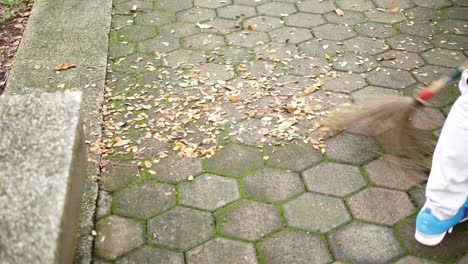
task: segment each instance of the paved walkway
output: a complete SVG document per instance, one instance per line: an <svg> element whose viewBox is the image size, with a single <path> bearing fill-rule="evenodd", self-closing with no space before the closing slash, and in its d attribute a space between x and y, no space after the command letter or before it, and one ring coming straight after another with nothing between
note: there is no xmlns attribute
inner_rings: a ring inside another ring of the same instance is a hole
<svg viewBox="0 0 468 264"><path fill-rule="evenodd" d="M446 73L466 59L468 2L463 0L302 0L177 0L135 1L115 0L110 46L106 96L102 168L96 226L95 263L290 263L468 263L464 250L468 249L467 224L459 226L436 248L421 247L413 239L415 215L424 201L424 174L390 166L378 154L387 148L374 139L358 134L342 134L323 142L318 135L320 117L340 104L359 99L365 95L407 94ZM457 93L453 87L413 120L416 126L437 136Z"/></svg>

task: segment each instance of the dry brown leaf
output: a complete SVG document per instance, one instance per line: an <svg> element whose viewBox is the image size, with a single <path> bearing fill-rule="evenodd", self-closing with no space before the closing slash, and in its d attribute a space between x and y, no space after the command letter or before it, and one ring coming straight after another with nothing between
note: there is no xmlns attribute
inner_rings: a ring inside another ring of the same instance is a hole
<svg viewBox="0 0 468 264"><path fill-rule="evenodd" d="M129 13L136 13L137 11L137 7L138 9L137 5L133 5L131 9L130 8Z"/></svg>
<svg viewBox="0 0 468 264"><path fill-rule="evenodd" d="M75 66L77 65L73 64L66 63L64 64L59 65L54 68L55 71L62 71L67 70L73 68L77 67Z"/></svg>
<svg viewBox="0 0 468 264"><path fill-rule="evenodd" d="M116 147L120 147L128 144L129 142L130 144L130 140L126 139L127 140L121 140L117 142L112 146Z"/></svg>
<svg viewBox="0 0 468 264"><path fill-rule="evenodd" d="M152 165L153 164L149 161L145 161L144 163L146 168L150 168Z"/></svg>
<svg viewBox="0 0 468 264"><path fill-rule="evenodd" d="M253 26L252 25L248 25L247 28L247 30L252 31L253 30Z"/></svg>
<svg viewBox="0 0 468 264"><path fill-rule="evenodd" d="M337 16L341 17L344 16L344 11L340 9L336 9L334 10L337 15Z"/></svg>
<svg viewBox="0 0 468 264"><path fill-rule="evenodd" d="M235 95L231 96L228 96L228 100L231 101L235 102L240 100L240 97L238 96L233 96Z"/></svg>
<svg viewBox="0 0 468 264"><path fill-rule="evenodd" d="M397 57L393 55L389 55L387 56L382 58L382 62L383 61L395 60L396 58Z"/></svg>
<svg viewBox="0 0 468 264"><path fill-rule="evenodd" d="M395 12L399 11L400 7L399 9L399 6L393 6L388 9L390 13L391 12Z"/></svg>
<svg viewBox="0 0 468 264"><path fill-rule="evenodd" d="M306 88L303 93L305 94L303 95L308 95L312 93L317 90L317 87L315 86L310 86Z"/></svg>

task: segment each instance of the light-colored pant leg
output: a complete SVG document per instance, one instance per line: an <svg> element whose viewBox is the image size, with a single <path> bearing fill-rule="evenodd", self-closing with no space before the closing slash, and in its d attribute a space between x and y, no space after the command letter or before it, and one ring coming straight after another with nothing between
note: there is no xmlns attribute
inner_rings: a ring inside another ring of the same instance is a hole
<svg viewBox="0 0 468 264"><path fill-rule="evenodd" d="M426 203L424 207L430 208L433 215L440 220L445 220L454 216L465 202L468 196L468 86L467 82L468 76L468 70L464 70L459 85L460 90L462 94L457 100L452 107L443 128L434 153L431 172L428 181L426 189Z"/></svg>

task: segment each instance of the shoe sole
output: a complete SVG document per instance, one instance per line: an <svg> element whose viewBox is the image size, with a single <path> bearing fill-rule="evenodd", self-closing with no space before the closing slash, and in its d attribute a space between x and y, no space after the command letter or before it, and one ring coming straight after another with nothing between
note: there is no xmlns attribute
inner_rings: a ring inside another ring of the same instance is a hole
<svg viewBox="0 0 468 264"><path fill-rule="evenodd" d="M443 239L445 236L447 232L441 233L443 234L434 235L430 235L424 234L416 230L415 235L415 239L420 243L427 246L435 246L439 244ZM468 217L460 221L459 223L461 223L467 220L468 220ZM451 233L453 229L453 227L451 227L448 231L448 233Z"/></svg>

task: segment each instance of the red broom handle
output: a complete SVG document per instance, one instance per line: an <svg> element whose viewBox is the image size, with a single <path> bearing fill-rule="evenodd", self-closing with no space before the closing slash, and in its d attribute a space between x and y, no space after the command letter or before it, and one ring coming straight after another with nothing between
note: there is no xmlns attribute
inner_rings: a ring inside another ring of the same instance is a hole
<svg viewBox="0 0 468 264"><path fill-rule="evenodd" d="M468 68L468 61L458 67L450 73L450 74L432 82L427 88L421 90L418 94L418 99L425 101L426 101L430 100L433 96L439 93L443 90L452 82L458 79L461 75L463 71L464 70Z"/></svg>

